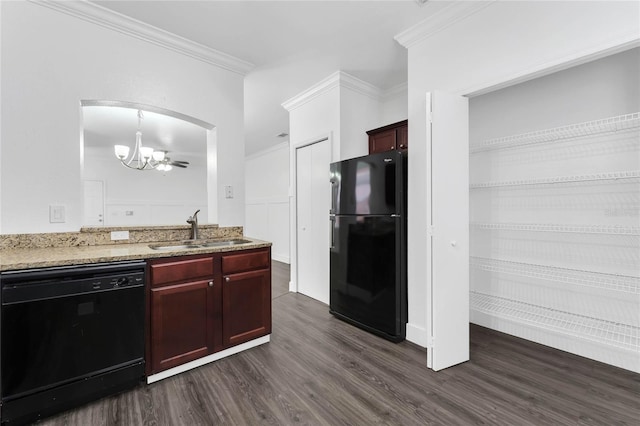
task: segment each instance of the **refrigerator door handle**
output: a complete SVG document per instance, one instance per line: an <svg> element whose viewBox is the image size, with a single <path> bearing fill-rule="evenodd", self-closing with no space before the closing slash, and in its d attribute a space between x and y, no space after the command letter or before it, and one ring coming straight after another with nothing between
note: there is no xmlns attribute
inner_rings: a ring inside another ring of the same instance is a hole
<svg viewBox="0 0 640 426"><path fill-rule="evenodd" d="M335 179L330 179L331 187L331 206L329 212L331 214L335 214L336 196L336 191L337 183Z"/></svg>
<svg viewBox="0 0 640 426"><path fill-rule="evenodd" d="M335 242L334 231L335 225L334 227L335 221L335 216L330 216L329 220L330 228L330 247L328 248L333 249L335 246Z"/></svg>

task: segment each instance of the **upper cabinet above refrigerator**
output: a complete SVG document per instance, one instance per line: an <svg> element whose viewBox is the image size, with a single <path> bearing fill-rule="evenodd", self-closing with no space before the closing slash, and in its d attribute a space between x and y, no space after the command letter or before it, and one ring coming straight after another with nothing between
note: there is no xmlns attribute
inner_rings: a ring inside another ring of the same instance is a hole
<svg viewBox="0 0 640 426"><path fill-rule="evenodd" d="M367 131L369 138L369 154L371 154L393 150L407 151L408 147L408 120L404 120L399 122L388 125L375 129Z"/></svg>

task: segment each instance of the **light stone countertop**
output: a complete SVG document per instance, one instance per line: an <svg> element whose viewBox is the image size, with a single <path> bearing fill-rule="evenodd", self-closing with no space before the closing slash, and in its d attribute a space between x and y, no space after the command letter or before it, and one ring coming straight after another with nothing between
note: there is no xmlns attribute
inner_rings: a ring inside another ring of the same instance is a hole
<svg viewBox="0 0 640 426"><path fill-rule="evenodd" d="M170 257L221 252L245 250L272 246L270 242L244 237L240 238L251 241L248 243L229 246L195 248L183 249L171 249L155 250L150 248L148 243L141 243L64 247L30 248L4 249L0 250L0 271L18 270L48 267L86 264ZM155 242L151 244L159 244Z"/></svg>

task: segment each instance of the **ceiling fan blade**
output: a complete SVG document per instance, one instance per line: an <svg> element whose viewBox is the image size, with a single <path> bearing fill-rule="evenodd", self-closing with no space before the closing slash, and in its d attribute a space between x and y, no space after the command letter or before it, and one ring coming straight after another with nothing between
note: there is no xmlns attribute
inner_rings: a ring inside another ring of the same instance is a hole
<svg viewBox="0 0 640 426"><path fill-rule="evenodd" d="M174 160L172 161L175 163L190 164L188 161Z"/></svg>
<svg viewBox="0 0 640 426"><path fill-rule="evenodd" d="M174 162L170 162L169 164L172 164L170 165L182 168L187 168L187 166L185 165Z"/></svg>

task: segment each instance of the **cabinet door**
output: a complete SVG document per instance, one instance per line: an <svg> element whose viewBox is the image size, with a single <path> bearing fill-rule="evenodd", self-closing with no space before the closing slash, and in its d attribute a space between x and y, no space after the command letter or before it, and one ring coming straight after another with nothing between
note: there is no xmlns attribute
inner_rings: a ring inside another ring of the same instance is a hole
<svg viewBox="0 0 640 426"><path fill-rule="evenodd" d="M223 341L225 347L233 346L271 333L271 278L270 269L224 275L222 296L223 302L222 312L223 332Z"/></svg>
<svg viewBox="0 0 640 426"><path fill-rule="evenodd" d="M151 368L154 373L200 358L213 352L213 307L213 280L204 280L151 289Z"/></svg>
<svg viewBox="0 0 640 426"><path fill-rule="evenodd" d="M392 150L396 149L396 128L369 135L369 152L370 154Z"/></svg>
<svg viewBox="0 0 640 426"><path fill-rule="evenodd" d="M400 150L404 151L408 150L408 125L405 124L404 126L398 127L396 131L397 149Z"/></svg>

